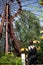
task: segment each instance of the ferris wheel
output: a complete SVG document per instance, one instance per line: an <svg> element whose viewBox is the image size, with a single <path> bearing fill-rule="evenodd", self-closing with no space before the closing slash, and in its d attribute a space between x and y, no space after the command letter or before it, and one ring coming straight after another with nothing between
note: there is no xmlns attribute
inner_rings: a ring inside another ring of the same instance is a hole
<svg viewBox="0 0 43 65"><path fill-rule="evenodd" d="M14 18L18 16L22 11L23 10L28 10L35 14L39 19L39 20L43 21L43 4L42 3L43 1L39 2L39 0L0 0L0 39L2 37L2 33L4 24L5 22L6 32L6 50L4 51L8 52L8 47L9 49L8 42L8 34L9 34L11 39L16 52L19 54L20 54L20 51L19 44L16 38L15 37L14 31L12 26L12 22L15 22L13 21L14 19Z"/></svg>
<svg viewBox="0 0 43 65"><path fill-rule="evenodd" d="M20 0L1 0L0 3L0 23L1 21L0 26L0 39L2 37L2 33L4 25L5 22L5 31L6 37L5 50L6 54L9 50L9 34L14 47L17 54L18 55L20 55L20 51L19 44L15 36L14 31L12 25L13 19L19 15L22 9L21 3Z"/></svg>
<svg viewBox="0 0 43 65"><path fill-rule="evenodd" d="M35 14L39 19L39 20L43 22L43 0L19 0L20 2L19 4L18 0L0 0L0 14L3 14L4 13L5 5L7 2L10 6L10 14L14 16L15 16L15 13L17 13L19 9L23 8L21 9L23 10L28 10Z"/></svg>

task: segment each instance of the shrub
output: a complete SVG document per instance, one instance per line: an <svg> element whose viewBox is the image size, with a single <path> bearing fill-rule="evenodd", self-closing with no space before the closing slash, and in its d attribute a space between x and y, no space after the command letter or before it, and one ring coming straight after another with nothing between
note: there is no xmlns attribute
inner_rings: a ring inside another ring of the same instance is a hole
<svg viewBox="0 0 43 65"><path fill-rule="evenodd" d="M21 58L16 56L11 52L10 52L6 54L2 56L1 55L0 61L0 65L22 65Z"/></svg>

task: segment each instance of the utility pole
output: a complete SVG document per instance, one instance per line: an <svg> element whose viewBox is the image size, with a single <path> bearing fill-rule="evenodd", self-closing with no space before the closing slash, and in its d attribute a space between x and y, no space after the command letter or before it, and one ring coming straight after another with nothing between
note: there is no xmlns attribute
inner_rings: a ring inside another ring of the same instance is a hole
<svg viewBox="0 0 43 65"><path fill-rule="evenodd" d="M6 45L5 52L7 53L9 50L8 39L8 9L9 5L7 4L6 3L5 12L5 16L6 20L5 18L6 22Z"/></svg>

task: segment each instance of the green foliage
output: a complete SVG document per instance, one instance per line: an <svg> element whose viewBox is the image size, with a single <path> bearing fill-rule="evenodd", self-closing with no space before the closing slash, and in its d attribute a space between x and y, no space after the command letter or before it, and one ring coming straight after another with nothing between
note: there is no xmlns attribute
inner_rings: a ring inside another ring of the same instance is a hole
<svg viewBox="0 0 43 65"><path fill-rule="evenodd" d="M39 58L38 56L40 62L43 63L43 40L40 40L40 44L41 50L39 52L39 56L38 54Z"/></svg>
<svg viewBox="0 0 43 65"><path fill-rule="evenodd" d="M0 58L0 65L22 65L21 58L20 57L16 57L12 52L10 52L4 55Z"/></svg>
<svg viewBox="0 0 43 65"><path fill-rule="evenodd" d="M40 43L35 44L37 48L40 47L39 51L38 49L37 51L38 57L38 61L36 61L40 64L43 64L43 40L39 39Z"/></svg>
<svg viewBox="0 0 43 65"><path fill-rule="evenodd" d="M29 41L31 38L32 40L36 40L39 39L39 35L40 35L40 29L41 29L41 27L40 27L39 19L34 14L29 11L22 11L20 15L20 18L19 18L20 19L15 22L15 26L16 26L16 35L17 35L17 37L19 40L20 41L20 45L21 47L28 47L29 44ZM22 65L22 63L21 63L21 58L15 57L15 55L12 56L12 53L7 55L7 54L3 55L4 45L5 44L5 33L3 29L3 34L1 40L0 40L0 65ZM41 41L40 47L41 46L41 50L40 51L38 51L38 58L40 63L43 62L43 44L42 44L43 42ZM42 27L42 30L43 30L43 27ZM15 30L14 31L15 32ZM11 38L9 37L9 38ZM11 44L11 42L10 43ZM11 45L12 46L12 45ZM2 55L3 55L3 56Z"/></svg>
<svg viewBox="0 0 43 65"><path fill-rule="evenodd" d="M4 52L5 40L6 40L5 37L6 34L5 33L4 26L3 28L2 37L0 39L0 54L1 56Z"/></svg>
<svg viewBox="0 0 43 65"><path fill-rule="evenodd" d="M40 33L40 24L38 19L34 14L29 11L22 11L20 15L19 21L18 19L16 22L15 21L17 35L18 39L20 39L20 44L22 47L26 47L30 44L28 44L30 39L34 40L38 39L38 37Z"/></svg>
<svg viewBox="0 0 43 65"><path fill-rule="evenodd" d="M41 50L39 51L38 52L38 63L43 64L43 51Z"/></svg>

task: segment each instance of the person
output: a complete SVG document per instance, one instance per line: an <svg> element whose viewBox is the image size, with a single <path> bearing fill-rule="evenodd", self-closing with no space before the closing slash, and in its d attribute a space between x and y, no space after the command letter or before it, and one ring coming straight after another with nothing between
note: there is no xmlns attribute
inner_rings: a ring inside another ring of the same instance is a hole
<svg viewBox="0 0 43 65"><path fill-rule="evenodd" d="M28 48L28 57L29 65L33 65L32 64L36 65L37 59L37 52L36 48L33 44L33 41L31 39L30 44Z"/></svg>

